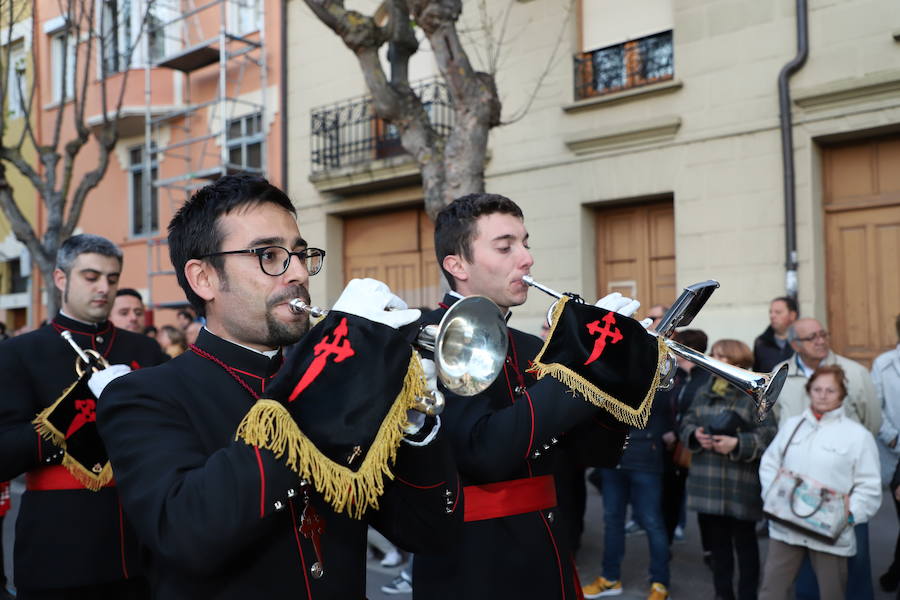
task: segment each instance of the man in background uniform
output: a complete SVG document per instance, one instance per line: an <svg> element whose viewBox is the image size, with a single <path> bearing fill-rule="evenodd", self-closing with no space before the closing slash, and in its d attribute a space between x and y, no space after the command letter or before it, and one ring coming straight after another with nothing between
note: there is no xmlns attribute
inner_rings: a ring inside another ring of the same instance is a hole
<svg viewBox="0 0 900 600"><path fill-rule="evenodd" d="M148 589L141 575L138 548L133 532L123 517L114 481L97 491L90 491L59 462L64 458L60 448L38 434L32 421L37 414L54 403L76 380L76 352L59 334L68 330L79 347L96 351L111 364L124 364L133 369L157 365L166 359L154 340L114 327L108 319L122 268L122 252L106 238L85 234L71 237L60 246L53 282L62 294L61 310L47 326L0 343L0 381L4 381L4 392L0 398L0 482L26 473L26 488L15 528L14 573L18 599L119 600L148 597ZM92 421L95 414L92 406L85 410L85 420Z"/></svg>

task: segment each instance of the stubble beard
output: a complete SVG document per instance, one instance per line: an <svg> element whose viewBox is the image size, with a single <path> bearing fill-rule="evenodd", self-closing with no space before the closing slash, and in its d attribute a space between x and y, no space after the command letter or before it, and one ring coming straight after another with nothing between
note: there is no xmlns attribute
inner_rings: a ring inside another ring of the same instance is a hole
<svg viewBox="0 0 900 600"><path fill-rule="evenodd" d="M303 286L297 286L269 300L266 312L266 332L267 336L266 345L273 347L279 347L293 344L300 340L309 330L309 314L304 312L300 314L299 320L287 322L279 320L274 313L274 307L288 299L299 298L307 304L311 303L308 292Z"/></svg>

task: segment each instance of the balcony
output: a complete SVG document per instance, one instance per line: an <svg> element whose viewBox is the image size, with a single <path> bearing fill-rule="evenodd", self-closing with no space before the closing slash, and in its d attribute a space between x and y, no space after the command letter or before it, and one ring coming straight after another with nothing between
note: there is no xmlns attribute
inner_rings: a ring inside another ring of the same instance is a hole
<svg viewBox="0 0 900 600"><path fill-rule="evenodd" d="M579 54L574 55L574 95L576 100L583 100L674 79L674 71L672 30Z"/></svg>
<svg viewBox="0 0 900 600"><path fill-rule="evenodd" d="M363 96L336 104L313 109L311 116L311 180L321 189L332 189L327 186L327 179L346 179L347 176L390 167L378 177L391 179L417 172L417 168L397 170L400 163L408 164L411 159L402 147L398 129L375 116L371 97ZM453 117L448 89L436 78L413 84L413 89L422 102L433 126L440 135L447 135L451 129Z"/></svg>

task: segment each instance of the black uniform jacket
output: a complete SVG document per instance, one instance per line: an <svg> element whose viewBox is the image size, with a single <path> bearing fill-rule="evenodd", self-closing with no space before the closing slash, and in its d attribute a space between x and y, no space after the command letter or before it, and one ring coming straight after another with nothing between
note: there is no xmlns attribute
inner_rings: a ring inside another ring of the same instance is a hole
<svg viewBox="0 0 900 600"><path fill-rule="evenodd" d="M365 596L366 532L370 523L406 550L419 551L448 539L459 527L461 508L458 479L448 447L438 439L418 448L402 442L394 469L395 481L387 481L378 511L369 511L363 521L333 512L317 493L309 491L309 502L324 520L325 530L320 539L325 575L318 580L310 574L317 559L313 543L298 531L305 499L298 476L270 453L235 440L236 428L255 400L233 377L239 377L261 397L282 362L231 343L203 330L196 345L223 364L189 351L159 367L127 375L111 383L104 392L98 423L113 465L126 513L132 519L149 559L148 573L155 598L162 600L267 599L362 600Z"/></svg>
<svg viewBox="0 0 900 600"><path fill-rule="evenodd" d="M492 599L573 600L581 595L572 554L569 520L576 515L566 514L568 494L564 482L570 481L572 464L613 466L620 457L627 427L612 421L601 409L568 392L564 386L549 376L539 381L524 371L543 345L539 338L510 328L508 353L503 372L484 393L467 398L448 393L442 431L449 437L464 486L471 486L550 475L556 478L558 506L515 515L465 522L461 543L449 551L421 553L414 558L413 598L424 600ZM427 315L425 321L437 323L446 310L442 308ZM456 297L447 295L442 306L452 305ZM467 510L473 507L470 491L466 495Z"/></svg>
<svg viewBox="0 0 900 600"><path fill-rule="evenodd" d="M773 328L770 325L761 335L757 337L754 343L754 359L753 370L760 372L769 372L777 365L793 356L794 351L789 342L782 347L777 344Z"/></svg>
<svg viewBox="0 0 900 600"><path fill-rule="evenodd" d="M71 330L73 339L83 348L96 350L112 364L123 363L135 368L154 366L166 359L158 344L148 337L116 328L108 322L90 326L58 314L51 323L35 331L0 342L0 379L4 387L0 402L0 481L11 479L23 473L46 467L45 460L59 449L38 436L32 421L38 412L55 402L76 379L74 350L58 333L65 329ZM42 491L25 491L16 526L14 561L16 586L22 589L35 590L79 586L114 581L136 575L140 570L138 549L132 529L124 522L115 486L95 492L84 489Z"/></svg>

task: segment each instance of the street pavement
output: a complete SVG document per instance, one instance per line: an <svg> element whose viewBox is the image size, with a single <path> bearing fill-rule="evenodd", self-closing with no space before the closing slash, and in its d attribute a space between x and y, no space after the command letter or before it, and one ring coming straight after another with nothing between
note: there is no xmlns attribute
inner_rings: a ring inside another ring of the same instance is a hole
<svg viewBox="0 0 900 600"><path fill-rule="evenodd" d="M713 599L712 574L703 563L695 514L689 512L685 542L672 545L671 579L670 592L673 600L690 600ZM891 497L886 492L881 508L870 524L870 546L876 600L894 599L896 595L882 592L877 584L877 577L886 570L891 561L898 528L897 518ZM602 498L589 483L585 530L577 562L582 582L588 582L600 574L602 555ZM647 581L648 555L646 537L640 534L627 537L625 559L622 566L623 594L617 597L623 600L637 600L646 598L649 585ZM375 558L368 560L367 587L368 600L387 600L410 597L410 595L389 595L380 591L380 587L390 582L400 572L400 568L383 569ZM21 479L13 482L13 509L4 520L3 533L4 554L7 575L12 573L12 544L15 516L23 486ZM760 539L761 559L764 565L767 539Z"/></svg>

